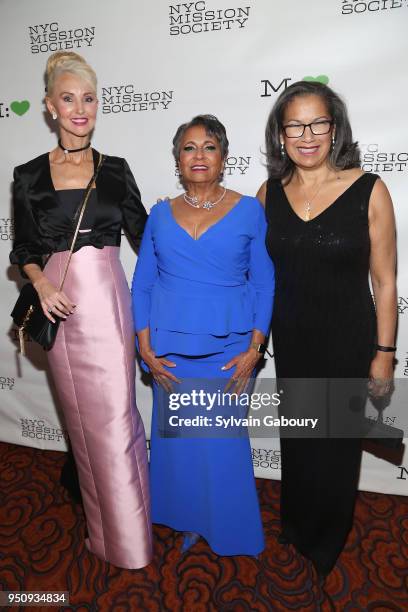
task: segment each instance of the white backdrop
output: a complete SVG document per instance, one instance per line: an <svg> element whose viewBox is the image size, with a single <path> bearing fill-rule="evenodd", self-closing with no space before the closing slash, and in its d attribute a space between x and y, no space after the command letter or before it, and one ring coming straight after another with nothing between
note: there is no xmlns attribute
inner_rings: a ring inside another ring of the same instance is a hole
<svg viewBox="0 0 408 612"><path fill-rule="evenodd" d="M268 113L276 97L288 85L305 77L322 79L343 95L348 105L355 137L361 142L365 169L380 174L390 189L396 208L399 240L399 328L397 377L408 377L408 262L406 194L408 154L407 74L405 68L408 45L406 33L408 0L316 0L312 2L265 0L211 0L173 4L160 0L119 0L109 3L93 0L64 2L53 0L0 0L0 48L1 60L0 129L1 133L0 162L1 309L0 440L65 451L64 433L58 415L58 405L47 373L45 356L30 342L27 359L17 354L16 330L11 327L9 314L21 283L17 271L7 264L13 232L10 193L13 167L55 147L56 139L44 112L44 69L49 53L66 48L83 54L98 73L100 108L93 144L101 152L125 157L133 170L147 209L159 198L178 192L171 150L171 140L178 125L199 113L215 113L226 126L231 145L226 177L228 187L253 195L266 176L262 153L264 128ZM392 462L364 453L360 489L408 494L408 459L398 455ZM256 476L280 478L280 461L278 440L252 440ZM150 425L151 393L137 375L137 401L148 431ZM122 258L129 280L136 260L125 240L122 247ZM274 377L273 362L269 361L264 375Z"/></svg>

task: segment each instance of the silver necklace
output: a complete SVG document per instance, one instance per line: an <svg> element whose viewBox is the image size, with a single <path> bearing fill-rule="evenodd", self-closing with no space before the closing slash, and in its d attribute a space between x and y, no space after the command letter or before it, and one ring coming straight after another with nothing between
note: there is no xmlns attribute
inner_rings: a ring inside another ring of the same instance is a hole
<svg viewBox="0 0 408 612"><path fill-rule="evenodd" d="M226 193L226 189L224 186L222 194L216 201L212 202L208 200L204 201L200 206L199 200L197 196L190 196L186 193L183 194L183 198L186 203L193 207L197 209L202 208L209 211L220 202L224 197Z"/></svg>

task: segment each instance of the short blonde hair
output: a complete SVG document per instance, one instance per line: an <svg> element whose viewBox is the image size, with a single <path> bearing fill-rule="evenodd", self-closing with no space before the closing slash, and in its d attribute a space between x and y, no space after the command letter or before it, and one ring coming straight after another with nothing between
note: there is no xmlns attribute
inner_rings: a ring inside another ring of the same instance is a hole
<svg viewBox="0 0 408 612"><path fill-rule="evenodd" d="M46 90L48 96L52 95L53 89L57 78L60 74L68 72L78 76L90 83L96 92L97 86L97 78L95 72L82 56L74 52L66 51L58 51L49 56L46 68Z"/></svg>

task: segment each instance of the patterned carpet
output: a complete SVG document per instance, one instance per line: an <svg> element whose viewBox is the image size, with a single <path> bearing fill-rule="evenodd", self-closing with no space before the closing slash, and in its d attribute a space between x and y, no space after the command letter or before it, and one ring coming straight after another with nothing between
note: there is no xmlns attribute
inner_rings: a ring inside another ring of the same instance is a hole
<svg viewBox="0 0 408 612"><path fill-rule="evenodd" d="M155 555L153 563L145 569L136 571L122 570L101 561L90 555L84 545L84 519L80 508L72 503L57 481L66 454L0 443L0 588L4 590L70 591L70 605L58 608L64 610L107 612L216 612L331 611L408 611L408 497L368 493L359 493L353 530L335 569L330 575L323 590L314 581L311 566L292 549L278 544L276 538L279 528L278 508L280 484L276 481L257 480L268 547L259 560L248 557L217 557L201 539L183 558L179 554L180 535L168 528L155 526ZM51 608L37 607L33 610L47 610Z"/></svg>

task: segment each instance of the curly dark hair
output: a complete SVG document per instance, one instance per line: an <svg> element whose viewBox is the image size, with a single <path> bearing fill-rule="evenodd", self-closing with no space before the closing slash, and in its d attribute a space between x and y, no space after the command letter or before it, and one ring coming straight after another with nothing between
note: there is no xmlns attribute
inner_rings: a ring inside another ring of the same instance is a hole
<svg viewBox="0 0 408 612"><path fill-rule="evenodd" d="M227 156L229 144L224 125L213 115L209 114L202 114L196 116L190 121L179 126L173 139L173 150L172 150L176 163L178 163L180 155L180 149L181 141L185 133L189 128L197 126L203 126L207 134L215 137L218 141L220 145L223 160Z"/></svg>
<svg viewBox="0 0 408 612"><path fill-rule="evenodd" d="M265 131L266 149L266 162L269 177L289 181L293 174L296 165L287 155L282 158L280 147L280 135L282 131L283 116L287 106L294 98L309 95L316 95L322 98L326 105L336 129L336 142L330 153L329 161L333 168L340 169L347 169L361 166L360 153L357 142L353 141L352 132L345 104L338 94L326 85L315 81L298 81L289 86L286 90L282 92L276 101L269 115Z"/></svg>

